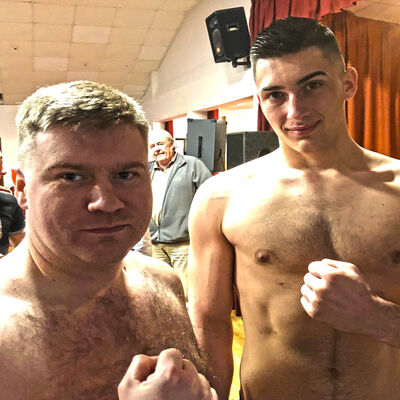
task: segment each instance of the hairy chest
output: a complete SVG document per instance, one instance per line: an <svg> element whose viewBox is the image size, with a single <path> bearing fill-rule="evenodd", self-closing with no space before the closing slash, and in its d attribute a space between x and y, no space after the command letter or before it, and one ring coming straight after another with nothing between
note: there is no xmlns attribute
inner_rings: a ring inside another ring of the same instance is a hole
<svg viewBox="0 0 400 400"><path fill-rule="evenodd" d="M61 309L46 309L33 307L10 318L9 322L2 332L3 337L0 382L7 381L14 386L10 393L16 393L17 388L25 392L19 397L14 395L14 399L27 398L34 400L66 399L105 400L117 399L117 387L134 355L142 353L153 355L168 347L176 347L188 355L193 344L181 333L187 331L183 318L173 304L167 305L156 295L152 297L142 296L134 301L115 290L110 290L106 295L95 299L87 306L72 312ZM168 315L163 314L168 310Z"/></svg>

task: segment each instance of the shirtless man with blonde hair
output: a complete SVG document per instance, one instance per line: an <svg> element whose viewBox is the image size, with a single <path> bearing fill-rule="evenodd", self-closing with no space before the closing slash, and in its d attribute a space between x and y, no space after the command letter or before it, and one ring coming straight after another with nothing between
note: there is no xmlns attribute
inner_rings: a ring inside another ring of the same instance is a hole
<svg viewBox="0 0 400 400"><path fill-rule="evenodd" d="M209 377L221 400L227 400L232 373L232 332L231 317L233 285L238 289L245 333L245 341L240 373L243 400L398 400L400 391L400 161L362 148L351 139L347 129L344 104L355 95L357 88L357 72L353 67L346 68L332 32L314 20L291 17L273 23L256 38L251 53L258 98L264 114L280 140L280 148L270 154L213 177L201 187L193 203L190 220L191 258L189 279L190 313L200 345L207 351L212 367Z"/></svg>
<svg viewBox="0 0 400 400"><path fill-rule="evenodd" d="M169 267L154 259L129 251L147 229L151 213L151 190L147 154L148 123L140 106L126 95L105 85L87 81L78 81L42 88L24 101L17 114L19 138L19 166L16 184L16 192L19 203L26 212L27 234L25 241L0 261L0 398L6 400L118 400L118 386L132 360L146 360L144 369L135 361L134 368L130 368L120 386L120 400L171 399L216 400L205 378L198 374L192 362L202 372L203 364L185 306L183 289L179 279Z"/></svg>

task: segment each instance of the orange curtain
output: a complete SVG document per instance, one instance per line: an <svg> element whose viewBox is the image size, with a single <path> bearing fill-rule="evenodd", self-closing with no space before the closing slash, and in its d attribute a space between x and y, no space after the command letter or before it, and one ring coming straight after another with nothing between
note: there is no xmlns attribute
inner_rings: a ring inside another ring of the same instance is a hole
<svg viewBox="0 0 400 400"><path fill-rule="evenodd" d="M396 158L400 158L400 25L383 22L354 16L350 11L336 14L331 14L324 17L321 22L330 27L335 34L347 64L355 67L359 75L359 87L355 98L347 103L347 115L350 134L358 144L368 149Z"/></svg>

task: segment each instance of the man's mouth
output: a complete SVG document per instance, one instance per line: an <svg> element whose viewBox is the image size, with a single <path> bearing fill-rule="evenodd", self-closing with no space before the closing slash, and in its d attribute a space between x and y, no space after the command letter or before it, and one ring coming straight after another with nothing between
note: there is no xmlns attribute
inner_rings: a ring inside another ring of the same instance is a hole
<svg viewBox="0 0 400 400"><path fill-rule="evenodd" d="M129 225L123 224L121 225L107 226L103 226L85 229L82 230L89 233L98 234L109 234L116 233L121 231Z"/></svg>
<svg viewBox="0 0 400 400"><path fill-rule="evenodd" d="M316 122L311 124L307 124L295 126L289 128L285 128L286 131L296 136L302 136L307 134L313 131L320 121L318 121Z"/></svg>

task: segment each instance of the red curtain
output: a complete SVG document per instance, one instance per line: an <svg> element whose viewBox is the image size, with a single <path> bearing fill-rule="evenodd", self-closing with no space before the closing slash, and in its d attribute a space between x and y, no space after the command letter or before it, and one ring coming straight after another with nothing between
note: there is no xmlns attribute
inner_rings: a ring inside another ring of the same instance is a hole
<svg viewBox="0 0 400 400"><path fill-rule="evenodd" d="M334 32L347 64L355 67L359 75L359 84L356 96L347 103L347 118L350 133L356 142L366 148L396 158L400 158L400 25L353 16L352 12L343 12L336 14L330 14L323 18L322 22Z"/></svg>
<svg viewBox="0 0 400 400"><path fill-rule="evenodd" d="M218 120L219 116L219 109L212 109L214 110L209 110L207 113L207 119L213 119Z"/></svg>
<svg viewBox="0 0 400 400"><path fill-rule="evenodd" d="M163 128L167 131L173 136L173 120L168 120L167 122L166 120L164 124L165 128Z"/></svg>
<svg viewBox="0 0 400 400"><path fill-rule="evenodd" d="M252 0L249 21L250 34L252 43L256 36L261 30L269 25L272 21L290 16L307 17L319 19L325 14L339 12L342 8L346 8L356 4L356 1L350 0ZM262 113L259 106L258 115L258 130L262 131L271 129L268 123Z"/></svg>

